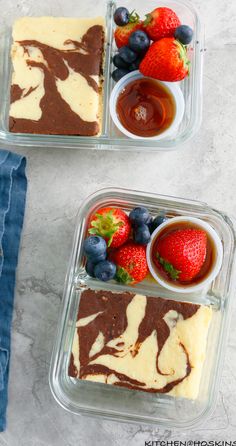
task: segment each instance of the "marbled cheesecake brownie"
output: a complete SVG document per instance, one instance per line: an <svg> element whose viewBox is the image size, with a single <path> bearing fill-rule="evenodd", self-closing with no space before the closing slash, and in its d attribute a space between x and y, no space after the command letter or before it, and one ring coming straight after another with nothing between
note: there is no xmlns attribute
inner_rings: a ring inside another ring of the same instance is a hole
<svg viewBox="0 0 236 446"><path fill-rule="evenodd" d="M36 17L24 17L17 20L13 27L13 43L11 52L13 67L12 83L11 87L9 128L11 132L42 134L54 134L92 136L97 135L101 132L102 110L102 71L104 47L104 21L102 17L84 19L77 18Z"/></svg>
<svg viewBox="0 0 236 446"><path fill-rule="evenodd" d="M82 293L79 308L69 368L69 375L80 379L110 384L153 393L166 393L177 397L197 398L206 348L208 331L212 315L212 311L209 306L205 306L130 293L114 293L106 291L99 291L87 290Z"/></svg>

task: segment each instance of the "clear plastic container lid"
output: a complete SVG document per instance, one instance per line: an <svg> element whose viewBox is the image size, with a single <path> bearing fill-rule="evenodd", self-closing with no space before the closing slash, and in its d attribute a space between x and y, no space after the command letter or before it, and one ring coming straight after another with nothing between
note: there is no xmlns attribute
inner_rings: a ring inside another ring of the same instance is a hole
<svg viewBox="0 0 236 446"><path fill-rule="evenodd" d="M25 0L24 3L20 2L17 8L12 8L12 1L7 2L4 6L4 20L1 37L0 76L1 80L0 87L0 139L6 144L12 144L21 146L40 147L93 148L115 150L147 150L151 151L162 150L172 150L194 135L199 128L201 120L202 96L203 36L198 15L192 5L184 1L162 0L158 2L158 6L164 6L172 8L177 14L182 22L192 27L194 31L194 39L188 48L188 55L191 62L190 75L179 84L183 93L185 104L185 110L183 120L174 133L158 141L149 140L144 138L135 141L121 133L113 123L109 110L109 98L114 85L111 74L114 68L112 61L112 56L117 50L113 37L113 33L115 26L113 19L114 10L118 6L126 6L131 10L136 9L143 19L146 13L153 10L157 5L155 0L149 0L148 5L140 0L134 3L128 0L116 3L104 0L96 3L96 10L88 6L86 2L75 3L71 0L61 3L59 7L55 1L53 5L45 0L39 3L33 3L29 0ZM41 16L58 16L85 17L101 15L106 16L106 36L104 72L103 107L103 119L102 134L97 137L68 136L60 135L43 135L16 133L9 132L8 125L11 76L12 70L10 57L11 39L11 32L13 23L16 18L24 15Z"/></svg>
<svg viewBox="0 0 236 446"><path fill-rule="evenodd" d="M232 296L232 284L234 277L235 234L232 222L227 216L204 203L148 193L121 189L110 188L101 190L92 195L84 202L79 211L77 221L72 252L67 275L61 314L51 362L50 375L50 386L53 394L59 404L70 412L124 421L148 423L178 428L191 428L202 422L212 412L217 393L227 337L230 313L230 303ZM203 367L198 397L194 400L172 397L167 394L149 393L80 380L68 376L68 370L81 292L87 288L114 291L127 291L141 294L206 305L211 305L213 314L207 341L206 357ZM223 262L221 270L208 289L183 295L164 289L156 282L148 279L141 282L132 287L111 282L103 283L89 277L85 272L82 245L87 232L89 218L96 209L106 206L112 206L119 207L128 212L133 208L141 205L147 207L152 215L164 210L170 218L174 216L190 216L199 218L210 224L218 234L223 244Z"/></svg>

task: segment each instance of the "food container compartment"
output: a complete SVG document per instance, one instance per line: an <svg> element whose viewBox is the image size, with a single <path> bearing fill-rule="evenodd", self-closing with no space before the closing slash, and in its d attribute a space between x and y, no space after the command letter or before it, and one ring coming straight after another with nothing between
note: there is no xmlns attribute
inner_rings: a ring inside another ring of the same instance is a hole
<svg viewBox="0 0 236 446"><path fill-rule="evenodd" d="M176 428L191 428L201 423L213 410L217 394L227 338L227 329L229 325L230 303L232 296L232 284L235 273L234 269L235 235L232 221L222 213L211 208L205 203L146 193L121 189L110 188L101 190L88 197L79 210L72 252L66 280L61 314L51 362L49 382L52 392L59 404L70 412L123 421L154 424ZM206 358L203 368L198 398L194 400L172 397L165 394L154 394L75 379L68 376L68 367L81 292L87 288L114 291L126 291L143 293L147 296L158 296L175 300L211 305L213 310L213 315L208 336ZM89 216L98 208L112 205L128 211L138 205L144 205L154 215L161 210L166 210L168 217L180 215L197 217L209 223L218 232L223 244L223 265L218 275L210 287L197 293L184 295L166 290L148 278L144 281L131 287L112 282L103 283L88 277L85 271L82 249L82 244L86 233Z"/></svg>
<svg viewBox="0 0 236 446"><path fill-rule="evenodd" d="M156 0L150 0L147 7L141 0L137 0L135 4L129 0L115 2L102 0L96 3L96 9L88 6L86 2L76 4L71 0L53 6L45 0L36 5L29 0L19 4L17 8L13 7L12 0L5 5L5 20L1 35L0 52L0 138L4 143L21 146L38 147L91 148L115 150L172 150L192 136L198 130L201 119L202 93L203 36L198 16L192 5L182 1L162 0L158 2L158 6L166 6L172 8L178 15L181 21L194 29L194 40L189 46L189 55L191 62L191 75L180 83L185 101L185 113L181 124L174 134L159 141L145 139L133 140L120 133L112 121L109 112L109 99L114 83L110 75L114 68L111 62L111 57L116 51L116 47L113 41L113 30L115 26L113 19L113 12L117 6L127 6L131 11L135 7L142 17L157 6ZM15 19L24 15L33 16L50 16L85 17L101 15L106 16L106 38L104 70L103 115L103 123L102 134L96 137L41 135L25 134L21 133L15 134L8 131L9 97L11 78L11 64L10 55L12 26Z"/></svg>

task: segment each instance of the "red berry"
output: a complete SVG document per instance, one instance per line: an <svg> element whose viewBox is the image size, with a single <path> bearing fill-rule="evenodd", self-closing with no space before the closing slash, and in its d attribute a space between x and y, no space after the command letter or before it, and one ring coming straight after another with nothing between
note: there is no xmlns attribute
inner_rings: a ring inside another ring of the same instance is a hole
<svg viewBox="0 0 236 446"><path fill-rule="evenodd" d="M189 228L185 229L177 229L166 235L158 241L155 255L159 264L168 274L171 279L186 282L192 281L200 271L206 259L207 243L207 237L206 232L200 229Z"/></svg>
<svg viewBox="0 0 236 446"><path fill-rule="evenodd" d="M115 248L120 246L125 243L128 239L130 234L131 229L131 225L128 217L122 209L116 208L108 207L106 208L101 208L91 217L88 232L92 235L98 235L102 237L106 240L108 247Z"/></svg>
<svg viewBox="0 0 236 446"><path fill-rule="evenodd" d="M140 72L144 75L163 81L179 81L185 78L188 73L189 69L189 62L187 55L186 48L179 42L171 37L167 37L155 42L150 46L139 67Z"/></svg>
<svg viewBox="0 0 236 446"><path fill-rule="evenodd" d="M146 248L141 245L137 245L132 242L128 242L128 243L119 248L113 255L113 258L116 264L117 268L116 279L120 282L127 284L132 284L132 285L145 279L148 272L148 267L146 257Z"/></svg>
<svg viewBox="0 0 236 446"><path fill-rule="evenodd" d="M135 23L128 23L127 25L118 27L115 29L114 36L117 47L120 48L123 46L129 45L128 44L130 35L135 31L139 29L142 29L142 23L139 21Z"/></svg>
<svg viewBox="0 0 236 446"><path fill-rule="evenodd" d="M144 29L152 40L156 41L164 37L173 37L175 31L177 27L181 25L181 23L178 17L175 12L171 9L166 7L160 7L155 9L150 13L146 15L146 19L144 22Z"/></svg>

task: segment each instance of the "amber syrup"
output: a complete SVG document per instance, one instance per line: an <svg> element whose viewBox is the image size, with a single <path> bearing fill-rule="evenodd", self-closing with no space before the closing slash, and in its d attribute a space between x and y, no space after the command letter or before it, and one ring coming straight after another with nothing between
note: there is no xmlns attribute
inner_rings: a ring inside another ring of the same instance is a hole
<svg viewBox="0 0 236 446"><path fill-rule="evenodd" d="M118 97L116 111L121 124L130 132L138 136L147 137L152 137L160 134L170 127L174 119L176 112L175 99L168 89L161 83L152 79L141 78L132 82L125 86Z"/></svg>

